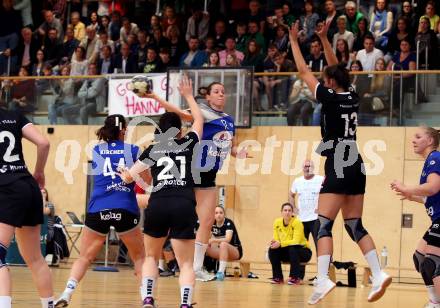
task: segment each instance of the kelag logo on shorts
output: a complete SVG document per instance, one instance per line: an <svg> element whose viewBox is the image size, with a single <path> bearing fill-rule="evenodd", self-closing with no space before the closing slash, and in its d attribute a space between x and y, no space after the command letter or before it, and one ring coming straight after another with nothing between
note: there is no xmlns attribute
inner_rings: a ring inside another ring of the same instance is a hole
<svg viewBox="0 0 440 308"><path fill-rule="evenodd" d="M122 216L122 214L121 213L117 213L109 212L105 214L101 212L100 213L100 217L102 221L114 220L119 221L121 220Z"/></svg>

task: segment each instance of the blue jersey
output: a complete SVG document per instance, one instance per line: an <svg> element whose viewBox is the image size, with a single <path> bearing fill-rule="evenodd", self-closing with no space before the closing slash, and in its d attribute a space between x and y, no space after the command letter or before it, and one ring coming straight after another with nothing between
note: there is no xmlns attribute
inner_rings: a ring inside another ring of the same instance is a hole
<svg viewBox="0 0 440 308"><path fill-rule="evenodd" d="M219 170L231 149L232 145L232 140L235 133L235 126L232 117L225 113L217 111L205 104L199 104L204 118L203 135L201 145L201 152L198 158L198 167L207 168L209 170Z"/></svg>
<svg viewBox="0 0 440 308"><path fill-rule="evenodd" d="M117 174L117 167L131 167L137 159L139 151L139 147L119 141L110 141L112 142L99 144L93 148L93 160L94 184L93 190L88 207L88 212L93 213L108 209L123 209L131 212L135 214L139 214L139 209L137 205L136 196L134 189L135 183L125 184Z"/></svg>
<svg viewBox="0 0 440 308"><path fill-rule="evenodd" d="M425 184L429 175L435 173L440 175L440 151L434 151L430 153L425 162L424 165L420 180L420 184ZM432 221L434 221L440 217L440 192L437 192L435 195L427 197L425 202L425 206L426 210Z"/></svg>

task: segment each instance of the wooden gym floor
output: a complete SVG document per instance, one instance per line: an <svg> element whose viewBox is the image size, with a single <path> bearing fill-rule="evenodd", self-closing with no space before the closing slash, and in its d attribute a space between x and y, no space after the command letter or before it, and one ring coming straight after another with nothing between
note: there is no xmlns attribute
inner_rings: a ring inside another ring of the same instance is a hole
<svg viewBox="0 0 440 308"><path fill-rule="evenodd" d="M194 308L217 307L233 308L238 307L307 307L306 301L312 290L311 286L270 285L267 279L245 279L227 278L222 282L197 283L194 297L194 301L198 303ZM132 270L123 268L119 273L106 273L89 271L74 295L72 303L69 307L126 307L140 307L140 300L139 289ZM371 304L366 301L369 289L360 287L356 289L338 287L322 302L315 307L344 308L367 308L384 307L388 308L403 307L423 307L427 301L426 292L422 285L399 284L395 283L390 286L384 297L378 302ZM13 307L40 307L39 297L35 290L30 273L26 267L11 267L13 282ZM156 292L158 307L165 308L178 307L179 296L178 282L177 278L160 278L158 284L159 288ZM55 296L59 295L64 289L66 280L69 274L69 268L57 268L52 269L54 280Z"/></svg>

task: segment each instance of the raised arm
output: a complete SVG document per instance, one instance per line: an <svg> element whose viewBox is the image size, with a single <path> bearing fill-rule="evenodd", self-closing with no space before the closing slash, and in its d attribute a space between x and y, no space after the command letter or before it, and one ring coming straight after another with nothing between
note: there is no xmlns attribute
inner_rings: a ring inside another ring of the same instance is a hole
<svg viewBox="0 0 440 308"><path fill-rule="evenodd" d="M194 132L196 132L201 139L203 131L204 119L202 113L193 95L193 91L192 80L185 75L184 75L181 80L178 87L180 94L184 97L188 104L191 112L191 117L193 120L192 128Z"/></svg>
<svg viewBox="0 0 440 308"><path fill-rule="evenodd" d="M328 65L334 65L338 64L338 60L328 39L327 33L330 26L330 22L327 22L322 28L320 31L316 31L316 33L320 39L323 47L326 60Z"/></svg>
<svg viewBox="0 0 440 308"><path fill-rule="evenodd" d="M173 112L179 115L181 119L188 122L192 122L193 120L193 116L189 113L186 111L181 109L175 105L168 102L157 95L158 94L152 93L150 93L143 96L142 97L154 99L160 103L162 107L166 109L169 112Z"/></svg>

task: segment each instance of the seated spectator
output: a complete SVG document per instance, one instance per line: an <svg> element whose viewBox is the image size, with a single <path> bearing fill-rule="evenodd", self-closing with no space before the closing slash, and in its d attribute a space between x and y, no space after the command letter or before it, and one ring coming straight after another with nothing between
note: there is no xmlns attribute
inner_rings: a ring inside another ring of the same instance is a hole
<svg viewBox="0 0 440 308"><path fill-rule="evenodd" d="M40 78L35 80L35 88L37 101L36 104L37 108L41 108L43 110L47 109L48 106L53 103L53 102L56 97L56 89L58 85L56 80L47 78ZM41 76L45 77L49 77L54 75L52 66L49 64L44 64Z"/></svg>
<svg viewBox="0 0 440 308"><path fill-rule="evenodd" d="M89 26L95 29L95 30L98 34L99 29L99 25L98 16L96 12L94 11L92 11L89 16L89 21L90 21L88 25Z"/></svg>
<svg viewBox="0 0 440 308"><path fill-rule="evenodd" d="M48 10L44 12L44 18L45 20L40 26L37 30L38 34L43 38L47 36L50 29L56 29L57 37L58 42L61 43L63 42L64 34L62 25L59 19L55 18L52 11Z"/></svg>
<svg viewBox="0 0 440 308"><path fill-rule="evenodd" d="M398 17L398 18L405 17L408 22L408 28L409 32L413 35L417 32L419 21L419 19L414 11L412 6L411 1L403 1L402 4L401 13Z"/></svg>
<svg viewBox="0 0 440 308"><path fill-rule="evenodd" d="M266 88L266 91L268 95L269 105L271 109L281 110L287 107L288 101L288 92L290 84L289 81L290 81L289 77L285 76L277 76L265 84ZM275 72L292 72L296 70L295 65L290 60L286 59L286 56L276 51L274 58Z"/></svg>
<svg viewBox="0 0 440 308"><path fill-rule="evenodd" d="M73 28L74 34L74 38L78 40L78 41L82 41L85 38L86 34L86 28L84 24L80 20L80 14L77 12L72 12L71 15L71 25Z"/></svg>
<svg viewBox="0 0 440 308"><path fill-rule="evenodd" d="M271 40L270 44L275 44L280 52L283 53L287 53L289 50L290 43L289 42L288 32L288 28L287 28L283 26L277 26L275 29L275 39Z"/></svg>
<svg viewBox="0 0 440 308"><path fill-rule="evenodd" d="M41 192L43 200L43 212L46 217L47 215L47 227L46 250L46 260L48 260L49 265L54 266L58 265L59 261L53 241L54 237L55 213L55 207L53 203L49 201L49 195L47 189L43 188Z"/></svg>
<svg viewBox="0 0 440 308"><path fill-rule="evenodd" d="M165 34L167 31L169 26L177 26L179 29L181 26L181 21L177 14L176 13L174 7L170 5L166 5L164 9L164 13L161 22L161 27Z"/></svg>
<svg viewBox="0 0 440 308"><path fill-rule="evenodd" d="M57 31L54 27L48 31L48 35L45 40L44 43L44 47L45 61L52 66L57 66L60 61L62 57L63 49L63 44L58 41L57 36Z"/></svg>
<svg viewBox="0 0 440 308"><path fill-rule="evenodd" d="M242 66L253 66L255 72L263 72L263 67L264 57L261 53L259 49L259 47L256 41L251 39L248 43L247 51L245 52L245 56L242 62Z"/></svg>
<svg viewBox="0 0 440 308"><path fill-rule="evenodd" d="M283 3L282 8L283 14L283 18L286 23L286 25L290 28L291 26L296 20L297 19L293 13L293 11L290 3L286 1L286 2ZM303 11L305 7L301 7L301 11Z"/></svg>
<svg viewBox="0 0 440 308"><path fill-rule="evenodd" d="M121 17L119 12L118 11L114 11L111 15L111 21L109 24L109 29L110 39L115 42L119 42L121 37Z"/></svg>
<svg viewBox="0 0 440 308"><path fill-rule="evenodd" d="M236 49L244 53L246 50L247 34L246 36L247 31L247 27L245 23L241 22L238 22L236 28L236 35L235 39L236 45Z"/></svg>
<svg viewBox="0 0 440 308"><path fill-rule="evenodd" d="M133 53L137 59L138 61L138 71L143 71L145 65L147 60L146 60L148 45L148 41L147 32L144 30L140 30L137 35L138 41L138 45L137 43L136 49Z"/></svg>
<svg viewBox="0 0 440 308"><path fill-rule="evenodd" d="M98 36L96 35L96 31L93 27L87 26L86 29L86 37L81 41L79 46L83 47L85 50L85 56L87 60L91 63L96 59L97 55L95 55L96 46L98 42Z"/></svg>
<svg viewBox="0 0 440 308"><path fill-rule="evenodd" d="M361 74L354 74L350 76L351 78L351 84L352 86L356 91L360 98L361 97L367 92L370 86L371 77L369 75ZM349 71L352 72L360 72L364 71L362 64L359 60L354 60L351 64Z"/></svg>
<svg viewBox="0 0 440 308"><path fill-rule="evenodd" d="M75 55L72 59L71 64L71 70L70 75L73 76L84 76L87 74L89 61L86 59L85 55L85 51L84 47L80 46L78 46L75 51Z"/></svg>
<svg viewBox="0 0 440 308"><path fill-rule="evenodd" d="M246 45L249 41L249 40L254 39L257 43L259 45L260 51L264 54L266 50L266 44L265 39L259 30L259 28L258 23L257 23L254 21L250 21L248 25L248 33Z"/></svg>
<svg viewBox="0 0 440 308"><path fill-rule="evenodd" d="M128 36L127 44L130 48L131 53L134 54L136 53L138 47L138 43L137 36L138 35L130 34ZM151 44L150 46L152 46Z"/></svg>
<svg viewBox="0 0 440 308"><path fill-rule="evenodd" d="M235 46L235 41L233 37L227 37L225 43L226 47L227 48L219 52L220 62L221 67L226 65L226 59L228 55L234 55L237 60L239 65L244 58L244 54L236 49Z"/></svg>
<svg viewBox="0 0 440 308"><path fill-rule="evenodd" d="M422 16L420 20L418 31L415 38L415 43L420 42L419 56L419 60L420 66L416 69L436 69L438 66L438 57L436 56L438 49L438 45L437 38L434 31L430 29L430 22L428 17ZM426 49L428 49L428 59L425 58Z"/></svg>
<svg viewBox="0 0 440 308"><path fill-rule="evenodd" d="M225 44L226 38L226 25L224 21L222 20L218 20L215 24L214 28L214 32L212 36L213 36L214 40L214 45L217 49L221 50L226 48Z"/></svg>
<svg viewBox="0 0 440 308"><path fill-rule="evenodd" d="M74 33L73 28L69 25L66 29L66 33L63 45L62 59L67 60L65 59L70 60L72 57L77 47L79 46L80 42L74 37Z"/></svg>
<svg viewBox="0 0 440 308"><path fill-rule="evenodd" d="M159 52L160 62L159 69L158 67L157 72L166 72L168 67L174 66L174 64L172 62L170 52L167 48L161 48Z"/></svg>
<svg viewBox="0 0 440 308"><path fill-rule="evenodd" d="M288 28L288 26L287 21L284 20L283 7L280 5L274 8L274 16L269 16L266 18L267 22L267 26L268 30L272 32L279 26L286 28Z"/></svg>
<svg viewBox="0 0 440 308"><path fill-rule="evenodd" d="M235 54L229 54L226 56L225 65L223 66L228 67L239 67L240 65L240 63Z"/></svg>
<svg viewBox="0 0 440 308"><path fill-rule="evenodd" d="M212 52L208 54L208 62L203 65L203 67L218 67L220 66L220 62L219 53L215 51L212 51Z"/></svg>
<svg viewBox="0 0 440 308"><path fill-rule="evenodd" d="M108 33L104 31L99 33L98 39L95 45L94 56L94 57L91 62L96 62L96 60L100 57L102 57L102 47L105 46L109 46L111 50L111 53L114 54L115 52L115 45L113 41L109 39Z"/></svg>
<svg viewBox="0 0 440 308"><path fill-rule="evenodd" d="M138 61L136 58L136 56L131 53L129 45L125 43L124 42L121 46L120 54L119 52L114 59L114 68L117 69L117 73L128 74L135 73L139 72L138 67Z"/></svg>
<svg viewBox="0 0 440 308"><path fill-rule="evenodd" d="M159 27L157 27L153 29L153 35L150 39L149 42L149 46L151 46L157 50L160 48L170 48L170 41L164 36L163 35L162 29Z"/></svg>
<svg viewBox="0 0 440 308"><path fill-rule="evenodd" d="M387 57L392 58L396 53L400 51L400 44L401 40L406 39L410 41L412 46L414 45L414 40L412 36L409 32L408 25L408 20L404 17L399 17L396 28L392 31L389 37L387 47Z"/></svg>
<svg viewBox="0 0 440 308"><path fill-rule="evenodd" d="M101 78L96 78L92 80L89 79L84 81L77 95L81 102L72 105L64 108L62 112L63 116L66 120L68 124L77 124L76 119L79 115L82 125L87 125L89 116L103 110L105 103L106 98L105 95L105 79ZM88 75L94 76L98 74L96 64L90 63L88 67Z"/></svg>
<svg viewBox="0 0 440 308"><path fill-rule="evenodd" d="M48 105L48 115L50 124L57 124L58 122L57 117L63 115L63 110L67 107L72 106L76 103L76 99L75 84L74 79L69 78L58 79L59 85L57 88L58 92L57 91L58 96L54 102ZM61 69L61 76L67 76L71 75L70 72L70 67L67 65Z"/></svg>
<svg viewBox="0 0 440 308"><path fill-rule="evenodd" d="M263 61L263 71L266 73L271 73L275 72L276 68L275 63L275 56L279 53L277 48L275 45L271 45L268 47L268 51L266 56ZM270 87L270 83L271 85L275 79L275 77L273 76L264 75L260 80L262 83L262 87L260 88L264 89L266 95L268 100L268 104L269 108L273 108L273 102L272 87ZM258 48L261 48L258 46L257 44Z"/></svg>
<svg viewBox="0 0 440 308"><path fill-rule="evenodd" d="M188 52L184 53L181 58L179 64L180 67L202 67L204 63L206 63L207 59L207 55L206 51L199 50L198 48L199 44L199 40L198 38L194 36L195 37L191 37L188 43L188 48L189 48Z"/></svg>
<svg viewBox="0 0 440 308"><path fill-rule="evenodd" d="M348 45L348 46L350 53L353 47L354 39L353 33L346 30L346 18L343 14L337 18L337 24L338 32L335 33L333 37L333 49L336 50L336 44L339 39L342 39L346 41Z"/></svg>
<svg viewBox="0 0 440 308"><path fill-rule="evenodd" d="M39 47L38 41L33 38L31 28L26 27L21 30L21 38L18 43L17 46L11 53L12 56L17 55L17 64L21 67L25 67L28 71L32 70L32 66L36 61L36 57L37 51Z"/></svg>
<svg viewBox="0 0 440 308"><path fill-rule="evenodd" d="M304 228L302 223L298 218L294 216L293 207L289 202L282 205L281 210L282 217L275 219L273 226L273 239L271 240L268 252L269 257L272 267L272 278L271 282L274 284L283 284L284 282L282 268L281 266L282 262L290 262L290 272L288 282L288 284L295 285L299 285L301 284L305 274L305 267L300 264L304 262L308 262L311 258L312 254L304 234Z"/></svg>
<svg viewBox="0 0 440 308"><path fill-rule="evenodd" d="M160 61L159 61L156 49L154 47L150 46L147 50L146 63L144 69L143 68L143 73L155 73L160 71Z"/></svg>
<svg viewBox="0 0 440 308"><path fill-rule="evenodd" d="M36 53L36 61L33 65L32 70L32 76L42 76L43 74L43 69L45 62L45 58L43 50L39 49L38 49Z"/></svg>
<svg viewBox="0 0 440 308"><path fill-rule="evenodd" d="M192 9L192 16L188 18L187 26L187 30L185 35L186 41L189 41L191 37L196 37L203 41L207 38L209 29L209 25L210 19L208 14L203 12L203 9L197 6Z"/></svg>
<svg viewBox="0 0 440 308"><path fill-rule="evenodd" d="M289 106L287 112L287 122L289 126L299 125L298 120L300 117L302 126L308 126L310 122L311 116L313 112L313 108L316 102L313 94L302 79L297 79L294 84L289 98Z"/></svg>
<svg viewBox="0 0 440 308"><path fill-rule="evenodd" d="M103 32L107 32L110 37L110 34L109 27L110 21L109 16L105 15L100 17L100 22L99 26L97 30L97 33Z"/></svg>
<svg viewBox="0 0 440 308"><path fill-rule="evenodd" d="M357 35L359 31L358 24L361 19L365 17L364 16L361 12L357 10L357 6L355 2L353 1L347 1L345 5L345 14L347 23L346 24L346 29L351 32L352 32L355 37Z"/></svg>
<svg viewBox="0 0 440 308"><path fill-rule="evenodd" d="M368 29L368 22L366 18L363 18L358 21L358 32L355 38L352 51L357 53L360 50L364 48L364 40L366 36L373 36L371 32Z"/></svg>
<svg viewBox="0 0 440 308"><path fill-rule="evenodd" d="M206 54L208 54L214 51L218 51L218 50L215 46L215 41L213 37L207 37L206 41L205 42L205 50Z"/></svg>
<svg viewBox="0 0 440 308"><path fill-rule="evenodd" d="M310 41L312 37L315 33L316 24L320 18L319 17L319 16L315 11L313 0L307 0L304 5L304 12L305 13L300 16L300 24L302 29L300 38L302 42L306 42Z"/></svg>
<svg viewBox="0 0 440 308"><path fill-rule="evenodd" d="M336 7L334 1L332 0L326 0L325 3L325 23L330 23L330 25L328 31L328 38L331 43L332 43L334 34L338 31L337 24L337 19L339 15L337 11L336 12Z"/></svg>
<svg viewBox="0 0 440 308"><path fill-rule="evenodd" d="M226 267L228 262L240 260L243 254L241 243L234 222L230 219L225 217L225 211L223 207L217 206L215 209L215 222L211 228L212 236L209 240L208 248L206 254L210 257L219 261L219 267L216 276L218 281L224 281Z"/></svg>
<svg viewBox="0 0 440 308"><path fill-rule="evenodd" d="M347 69L350 67L351 63L351 56L348 45L347 41L341 38L342 39L338 39L336 43L336 56L338 60L340 63L343 62L347 64Z"/></svg>
<svg viewBox="0 0 440 308"><path fill-rule="evenodd" d="M185 43L181 37L179 28L175 25L171 25L173 26L168 27L167 31L166 36L169 40L170 46L168 50L170 51L171 63L174 66L178 66L180 58L187 48Z"/></svg>
<svg viewBox="0 0 440 308"><path fill-rule="evenodd" d="M372 32L375 39L376 47L384 51L388 42L388 35L389 35L393 25L393 16L392 12L388 9L388 5L387 0L376 0L375 8L370 18L370 31Z"/></svg>
<svg viewBox="0 0 440 308"><path fill-rule="evenodd" d="M249 24L249 22L256 22L258 26L260 32L263 34L265 30L266 25L265 22L265 15L262 9L261 10L261 5L259 1L257 0L251 0L250 2L249 0L248 10L247 14L244 14L244 15L240 21L243 21Z"/></svg>
<svg viewBox="0 0 440 308"><path fill-rule="evenodd" d="M161 19L160 17L156 15L152 15L150 19L150 23L148 24L147 25L146 29L148 36L152 36L153 34L153 29L157 27L161 27Z"/></svg>
<svg viewBox="0 0 440 308"><path fill-rule="evenodd" d="M112 52L110 47L106 45L102 47L100 56L98 57L97 66L98 73L101 75L110 74L114 73L114 59L112 56Z"/></svg>
<svg viewBox="0 0 440 308"><path fill-rule="evenodd" d="M310 54L304 58L309 67L312 72L321 72L323 69L327 64L324 54L322 50L322 46L321 41L317 38L313 38L313 39L310 44Z"/></svg>
<svg viewBox="0 0 440 308"><path fill-rule="evenodd" d="M358 51L356 58L358 60L362 63L363 70L367 71L371 71L374 70L374 66L378 58L383 58L384 56L382 51L374 47L375 45L375 40L373 36L365 36L364 41L364 49ZM377 1L381 1L383 0L379 0Z"/></svg>
<svg viewBox="0 0 440 308"><path fill-rule="evenodd" d="M428 17L430 22L430 29L434 31L435 32L437 32L437 27L440 21L440 17L436 14L436 9L434 1L431 0L427 2L425 8L425 14L424 16Z"/></svg>
<svg viewBox="0 0 440 308"><path fill-rule="evenodd" d="M122 26L120 30L120 43L127 43L128 39L128 35L131 34L137 35L137 34L139 30L138 26L134 23L131 23L129 18L127 17L123 17L122 20Z"/></svg>
<svg viewBox="0 0 440 308"><path fill-rule="evenodd" d="M28 79L18 80L13 81L11 89L11 100L9 103L9 110L14 110L19 112L22 114L27 114L33 112L36 108L35 85L34 80ZM26 77L30 75L25 67L21 67L18 76L21 77Z"/></svg>

